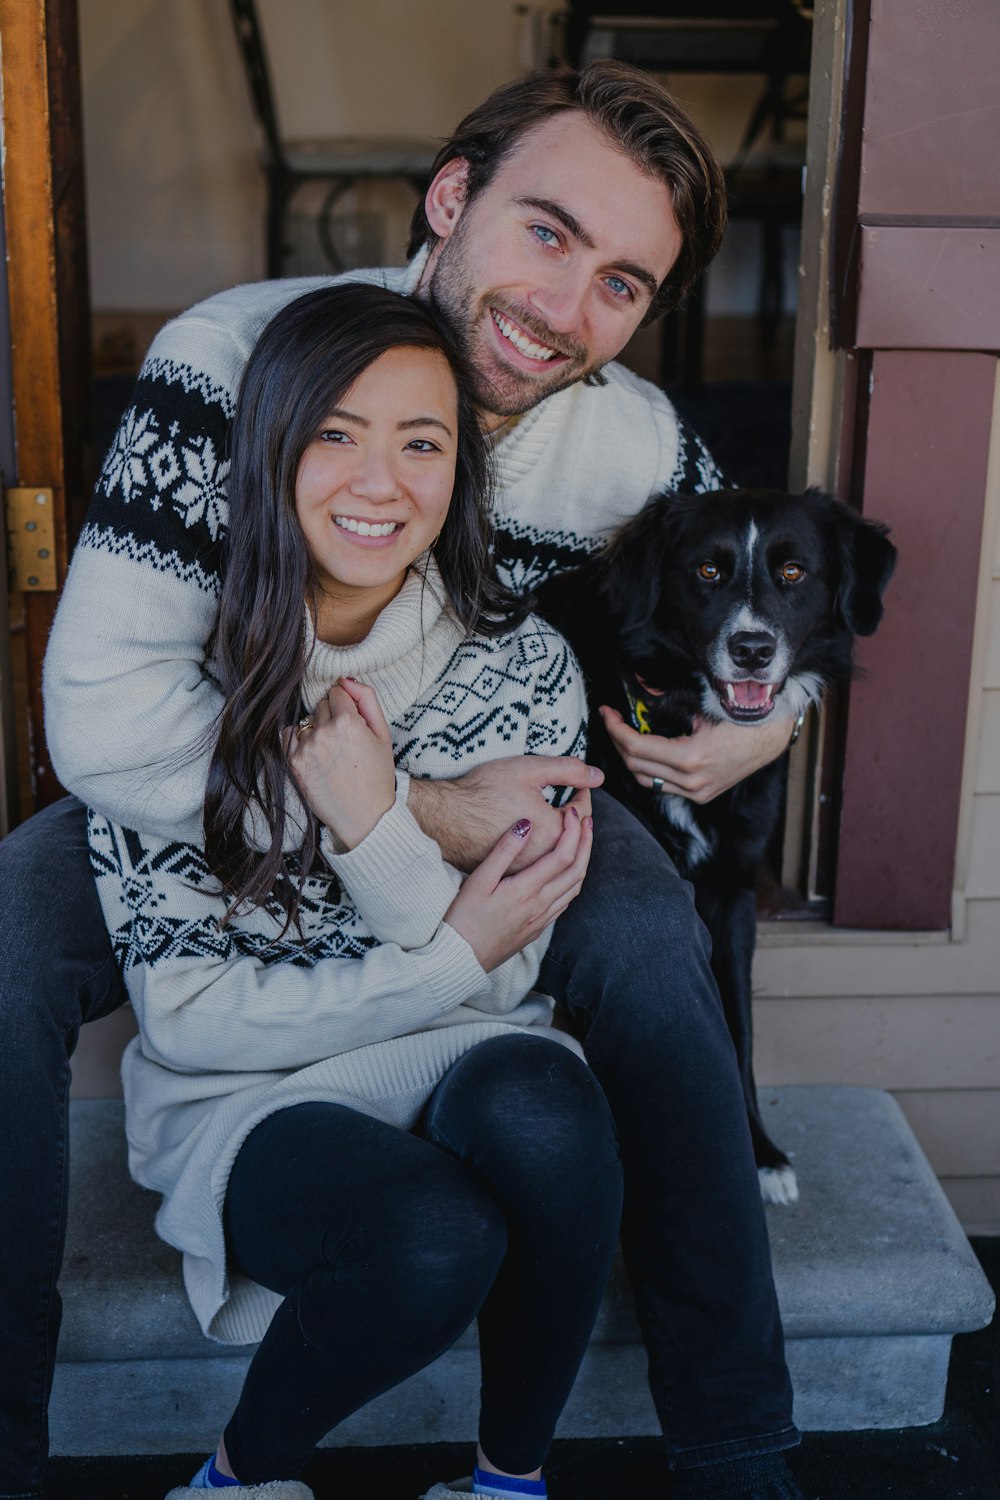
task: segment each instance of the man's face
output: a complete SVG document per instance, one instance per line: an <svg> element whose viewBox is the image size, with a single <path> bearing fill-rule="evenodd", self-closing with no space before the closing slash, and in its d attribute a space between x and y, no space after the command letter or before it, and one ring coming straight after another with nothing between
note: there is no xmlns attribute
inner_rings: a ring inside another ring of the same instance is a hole
<svg viewBox="0 0 1000 1500"><path fill-rule="evenodd" d="M428 192L427 209L430 225L439 236L418 289L450 326L475 375L475 397L489 424L527 410L547 396L598 369L620 351L640 323L657 288L675 262L682 245L668 186L641 171L580 111L567 111L528 130L485 188L469 202L464 202L464 163L449 163Z"/></svg>

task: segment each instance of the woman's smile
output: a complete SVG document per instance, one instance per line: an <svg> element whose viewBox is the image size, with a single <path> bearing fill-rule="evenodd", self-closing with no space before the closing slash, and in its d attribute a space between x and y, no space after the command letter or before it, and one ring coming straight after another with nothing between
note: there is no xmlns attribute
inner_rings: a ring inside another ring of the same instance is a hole
<svg viewBox="0 0 1000 1500"><path fill-rule="evenodd" d="M450 367L441 352L401 345L372 362L325 420L302 456L295 487L296 513L311 556L319 586L316 628L320 638L336 645L362 639L379 613L401 588L409 566L434 543L444 523L454 489L457 452L457 393Z"/></svg>
<svg viewBox="0 0 1000 1500"><path fill-rule="evenodd" d="M359 542L369 544L386 541L398 534L403 527L403 522L387 521L383 522L372 521L352 516L336 515L332 518L338 529L356 537Z"/></svg>

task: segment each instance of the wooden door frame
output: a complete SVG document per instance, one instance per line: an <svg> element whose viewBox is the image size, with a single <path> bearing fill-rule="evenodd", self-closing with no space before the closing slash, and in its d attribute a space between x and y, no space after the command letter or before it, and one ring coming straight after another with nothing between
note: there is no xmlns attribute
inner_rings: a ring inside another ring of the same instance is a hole
<svg viewBox="0 0 1000 1500"><path fill-rule="evenodd" d="M53 491L57 589L24 594L30 769L35 809L62 795L45 747L41 679L44 651L72 546L82 520L93 459L88 440L90 424L89 303L83 187L77 0L0 0L3 108L3 206L7 254L7 285L15 439L14 484Z"/></svg>
<svg viewBox="0 0 1000 1500"><path fill-rule="evenodd" d="M9 627L10 602L7 570L5 566L0 571L0 838L20 819L19 769L13 694L13 672ZM14 429L11 348L7 288L6 242L3 218L3 185L0 179L0 485L5 490L16 482L16 449Z"/></svg>

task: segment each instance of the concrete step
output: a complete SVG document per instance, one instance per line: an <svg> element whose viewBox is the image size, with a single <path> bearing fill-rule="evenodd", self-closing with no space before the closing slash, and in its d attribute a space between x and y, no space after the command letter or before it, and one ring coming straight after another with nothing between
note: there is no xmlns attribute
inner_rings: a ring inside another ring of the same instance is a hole
<svg viewBox="0 0 1000 1500"><path fill-rule="evenodd" d="M852 1430L931 1423L942 1413L952 1335L984 1326L993 1314L993 1294L939 1185L894 1099L879 1090L838 1087L798 1087L762 1091L762 1104L776 1139L794 1156L802 1194L799 1205L767 1208L778 1291L796 1397L796 1420L804 1430ZM157 1199L128 1179L121 1107L118 1101L78 1101L71 1108L72 1187L62 1288L64 1316L50 1415L52 1452L69 1455L199 1451L211 1447L235 1403L251 1351L224 1348L203 1338L183 1292L179 1256L158 1240L152 1226ZM585 1363L560 1427L559 1436L630 1436L658 1431L645 1380L645 1358L626 1281L617 1265ZM479 1360L471 1330L442 1360L347 1420L327 1440L332 1445L462 1441L475 1438Z"/></svg>

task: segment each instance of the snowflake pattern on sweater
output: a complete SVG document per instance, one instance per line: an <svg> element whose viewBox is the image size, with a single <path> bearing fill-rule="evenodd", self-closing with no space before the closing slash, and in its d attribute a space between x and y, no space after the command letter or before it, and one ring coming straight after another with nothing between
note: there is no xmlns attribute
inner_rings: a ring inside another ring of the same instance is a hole
<svg viewBox="0 0 1000 1500"><path fill-rule="evenodd" d="M236 390L177 358L152 355L147 358L101 474L80 545L123 553L147 565L150 542L159 549L163 563L188 580L197 572L201 587L217 594L220 545L228 524L229 437ZM499 446L501 478L495 562L501 577L518 592L528 592L553 574L577 566L600 546L608 534L603 515L580 505L576 526L554 528L546 525L544 505L528 518L505 505L505 495L518 481L505 471L504 454L522 441L516 431ZM659 408L658 416L672 427L673 453L651 476L645 493L628 493L629 476L623 474L622 519L636 510L656 487L700 493L722 486L722 475L699 437L655 388L628 376L629 393ZM561 392L541 406L565 406L568 398L585 398L588 409L602 410L602 387ZM612 365L609 386L616 391L626 372ZM616 424L616 432L627 447L629 433Z"/></svg>
<svg viewBox="0 0 1000 1500"><path fill-rule="evenodd" d="M238 384L251 348L271 315L317 282L259 283L217 295L166 326L155 339L101 476L69 573L49 643L45 672L47 743L58 775L67 788L117 823L197 840L201 808L190 778L166 772L153 787L144 774L152 742L166 765L210 731L219 709L218 695L200 672L219 597L222 548L228 524L231 424ZM704 492L722 481L710 457L661 390L610 363L602 386L573 385L543 400L497 443L496 571L517 593L527 593L551 575L584 561L654 493L669 487ZM412 292L420 267L356 274L404 293ZM93 600L103 601L96 632Z"/></svg>
<svg viewBox="0 0 1000 1500"><path fill-rule="evenodd" d="M122 419L100 475L80 545L125 556L140 565L170 570L216 596L220 590L221 543L228 528L229 435L234 406L233 393L173 360L152 359L141 370L131 404Z"/></svg>
<svg viewBox="0 0 1000 1500"><path fill-rule="evenodd" d="M301 888L300 931L281 936L285 912L276 901L223 927L219 923L221 890L198 846L180 840L143 837L91 810L89 816L90 852L116 959L125 977L135 968L200 958L223 964L245 956L264 966L288 963L307 969L328 958L362 958L377 942L332 870L311 873ZM390 719L396 766L415 776L457 776L486 760L517 754L584 755L586 747L582 682L576 661L563 639L547 623L530 616L519 628L495 638L461 639L427 689ZM297 881L302 866L294 852L288 859L291 878ZM440 634L440 625L430 641L433 650ZM419 632L411 649L420 650Z"/></svg>

